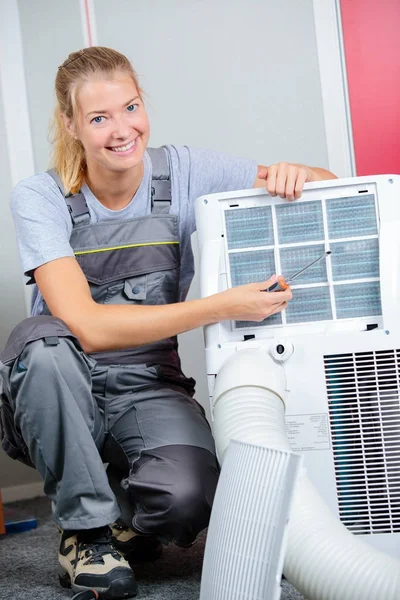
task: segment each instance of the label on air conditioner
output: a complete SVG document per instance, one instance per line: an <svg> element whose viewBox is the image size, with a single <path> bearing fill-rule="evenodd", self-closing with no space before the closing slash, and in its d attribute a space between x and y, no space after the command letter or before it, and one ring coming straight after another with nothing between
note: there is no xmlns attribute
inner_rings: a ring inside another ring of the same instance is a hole
<svg viewBox="0 0 400 600"><path fill-rule="evenodd" d="M285 419L286 423L286 431L292 450L297 451L324 450L330 448L330 441L328 419L327 413L313 413L315 414L295 415L286 415Z"/></svg>

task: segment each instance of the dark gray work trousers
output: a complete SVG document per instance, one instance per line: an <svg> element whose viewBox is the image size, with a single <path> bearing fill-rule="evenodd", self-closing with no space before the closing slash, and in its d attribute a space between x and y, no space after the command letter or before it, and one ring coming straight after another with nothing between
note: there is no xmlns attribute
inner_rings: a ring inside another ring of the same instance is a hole
<svg viewBox="0 0 400 600"><path fill-rule="evenodd" d="M99 527L113 522L122 515L123 520L139 533L152 534L183 546L191 544L199 532L207 526L219 472L212 435L203 410L193 398L193 379L188 379L178 370L164 366L140 364L133 366L102 366L84 353L78 341L61 320L50 317L34 317L24 321L14 330L0 359L0 372L3 383L2 401L3 447L17 452L16 448L24 451L43 478L45 494L52 500L55 520L64 529L83 529ZM113 490L103 464L109 463Z"/></svg>

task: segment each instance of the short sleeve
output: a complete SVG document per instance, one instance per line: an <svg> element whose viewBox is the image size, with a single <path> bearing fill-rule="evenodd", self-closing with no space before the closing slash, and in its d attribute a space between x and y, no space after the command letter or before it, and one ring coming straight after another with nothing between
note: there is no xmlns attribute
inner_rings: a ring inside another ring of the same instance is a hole
<svg viewBox="0 0 400 600"><path fill-rule="evenodd" d="M187 174L188 180L188 191L189 201L192 202L198 197L205 194L247 189L252 188L257 177L257 164L255 160L233 157L217 151L187 147L170 147L171 155L179 165L181 176Z"/></svg>
<svg viewBox="0 0 400 600"><path fill-rule="evenodd" d="M72 224L65 201L58 187L51 177L47 173L42 173L21 181L14 189L11 198L11 211L14 222L21 263L25 275L29 277L28 283L34 283L33 273L36 268L55 259L75 256L69 242L72 229Z"/></svg>

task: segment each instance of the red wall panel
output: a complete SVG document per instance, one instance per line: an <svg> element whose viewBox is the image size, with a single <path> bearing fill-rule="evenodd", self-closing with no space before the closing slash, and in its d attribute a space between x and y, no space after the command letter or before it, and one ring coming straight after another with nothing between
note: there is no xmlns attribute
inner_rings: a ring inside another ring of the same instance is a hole
<svg viewBox="0 0 400 600"><path fill-rule="evenodd" d="M400 173L400 0L340 0L348 83L357 175L392 173Z"/></svg>

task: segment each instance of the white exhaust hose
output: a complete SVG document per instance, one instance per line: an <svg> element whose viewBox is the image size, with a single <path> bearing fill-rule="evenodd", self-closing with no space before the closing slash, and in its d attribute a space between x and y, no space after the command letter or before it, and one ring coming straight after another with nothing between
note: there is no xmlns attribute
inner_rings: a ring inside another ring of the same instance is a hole
<svg viewBox="0 0 400 600"><path fill-rule="evenodd" d="M285 577L309 600L400 600L400 562L366 544L349 532L332 513L303 470L298 481L291 510L284 568ZM285 431L284 402L286 382L283 367L264 350L249 349L238 352L223 364L216 379L213 398L214 410L214 434L218 456L221 461L231 439L283 450L291 450Z"/></svg>
<svg viewBox="0 0 400 600"><path fill-rule="evenodd" d="M232 440L226 452L214 500L208 531L202 571L200 600L229 600L258 599L279 600L281 593L281 580L289 516L302 457L295 453Z"/></svg>

